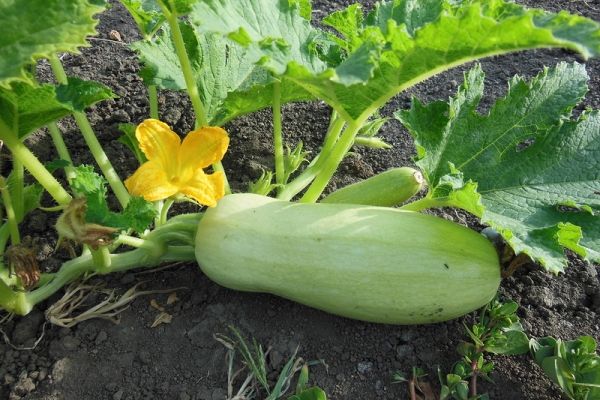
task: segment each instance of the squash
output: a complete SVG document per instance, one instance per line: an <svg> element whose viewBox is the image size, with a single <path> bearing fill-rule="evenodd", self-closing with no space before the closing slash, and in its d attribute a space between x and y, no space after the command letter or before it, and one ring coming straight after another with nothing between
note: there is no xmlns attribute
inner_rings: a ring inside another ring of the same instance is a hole
<svg viewBox="0 0 600 400"><path fill-rule="evenodd" d="M422 175L419 171L409 167L393 168L356 183L341 188L331 193L321 200L322 203L341 203L348 204L369 205L387 207L396 206L410 199L422 189L424 185L424 180Z"/></svg>
<svg viewBox="0 0 600 400"><path fill-rule="evenodd" d="M431 323L455 318L483 306L494 297L500 282L500 267L496 250L484 236L463 226L434 216L390 208L341 204L293 203L253 194L235 194L223 197L215 208L208 209L198 225L195 254L201 269L210 279L228 288L244 291L270 293L341 316L367 321L394 324L414 324Z"/></svg>

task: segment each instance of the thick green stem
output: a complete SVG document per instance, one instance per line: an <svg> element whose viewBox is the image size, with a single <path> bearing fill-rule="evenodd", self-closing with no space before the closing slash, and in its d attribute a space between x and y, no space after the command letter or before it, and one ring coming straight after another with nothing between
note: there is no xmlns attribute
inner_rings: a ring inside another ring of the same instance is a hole
<svg viewBox="0 0 600 400"><path fill-rule="evenodd" d="M134 248L138 248L152 246L144 239L127 235L128 234L120 234L112 245L124 245L129 246Z"/></svg>
<svg viewBox="0 0 600 400"><path fill-rule="evenodd" d="M274 150L275 168L276 184L281 185L278 190L281 189L284 184L285 171L284 156L282 129L281 100L281 84L279 81L275 81L273 91L273 103L272 107L273 117L273 136Z"/></svg>
<svg viewBox="0 0 600 400"><path fill-rule="evenodd" d="M300 200L300 202L316 202L323 191L324 190L340 164L352 146L357 133L362 125L362 123L358 121L352 121L345 129L335 146L331 151L328 157L325 159L321 170Z"/></svg>
<svg viewBox="0 0 600 400"><path fill-rule="evenodd" d="M178 57L186 85L186 88L196 115L196 127L208 126L208 122L203 103L200 96L198 88L196 84L192 67L185 47L185 43L180 29L178 15L174 12L170 12L161 5L164 14L166 15L167 21L171 29L173 43Z"/></svg>
<svg viewBox="0 0 600 400"><path fill-rule="evenodd" d="M6 213L8 228L10 233L11 245L18 245L20 242L20 236L17 223L16 212L14 208L10 193L5 178L0 175L0 191ZM0 249L1 253L5 249Z"/></svg>
<svg viewBox="0 0 600 400"><path fill-rule="evenodd" d="M150 118L155 119L159 119L158 108L158 96L157 89L156 85L150 85L147 87L148 91L149 100L150 114Z"/></svg>
<svg viewBox="0 0 600 400"><path fill-rule="evenodd" d="M10 186L10 191L12 195L14 212L16 217L18 221L22 220L24 216L24 188L25 184L24 177L24 167L22 162L17 159L13 159L12 166L12 175Z"/></svg>
<svg viewBox="0 0 600 400"><path fill-rule="evenodd" d="M122 207L125 208L130 198L130 196L121 179L116 172L101 146L85 114L77 112L73 114L73 115L92 154L95 160L110 186Z"/></svg>
<svg viewBox="0 0 600 400"><path fill-rule="evenodd" d="M8 223L5 223L0 226L0 257L4 254L8 240L10 237L10 231ZM4 267L2 263L0 263L0 271L2 271L3 267Z"/></svg>
<svg viewBox="0 0 600 400"><path fill-rule="evenodd" d="M14 159L18 159L32 175L44 188L53 198L56 202L62 205L66 205L71 201L71 197L57 180L49 172L33 153L12 133L7 131L2 131L3 126L0 126L0 138L8 148Z"/></svg>
<svg viewBox="0 0 600 400"><path fill-rule="evenodd" d="M12 312L18 315L24 315L30 312L33 307L34 303L30 302L27 298L25 292L17 291L13 291L4 281L0 276L0 308L8 312Z"/></svg>
<svg viewBox="0 0 600 400"><path fill-rule="evenodd" d="M208 121L203 103L195 79L194 74L179 25L178 15L174 12L171 12L159 2L163 12L171 29L173 42L180 64L186 85L186 89L190 98L196 118L196 127L208 126ZM219 161L212 165L215 172L223 172L225 190L225 194L230 194L231 190L222 163Z"/></svg>
<svg viewBox="0 0 600 400"><path fill-rule="evenodd" d="M111 262L111 257L109 250L105 245L95 250L92 248L91 253L95 268L99 273L103 273L110 270Z"/></svg>
<svg viewBox="0 0 600 400"><path fill-rule="evenodd" d="M64 263L60 269L47 284L27 293L27 303L32 305L44 300L62 288L62 287L86 273L95 272L104 274L128 270L136 268L149 268L165 262L186 261L191 261L195 259L194 242L198 222L202 214L188 214L174 217L165 225L154 230L143 239L145 244L135 250L116 254L108 254L109 266L99 270L92 257L89 253Z"/></svg>
<svg viewBox="0 0 600 400"><path fill-rule="evenodd" d="M160 217L158 221L158 226L160 226L164 225L167 221L168 213L171 207L174 202L174 200L170 198L166 198L168 199L165 199L162 205L160 212Z"/></svg>
<svg viewBox="0 0 600 400"><path fill-rule="evenodd" d="M74 171L72 159L64 141L61 133L56 123L53 122L47 125L51 138L56 149L58 154L59 158L69 163L69 165L64 168L66 177L69 182L75 178L75 171Z"/></svg>
<svg viewBox="0 0 600 400"><path fill-rule="evenodd" d="M123 208L127 205L130 196L122 181L114 169L97 138L86 115L82 112L74 112L73 115L79 127L88 147L119 202ZM63 67L58 57L54 56L49 59L53 71L59 83L64 84L68 84L68 79Z"/></svg>
<svg viewBox="0 0 600 400"><path fill-rule="evenodd" d="M292 181L288 183L282 191L278 194L277 198L284 200L290 200L310 184L315 178L320 171L325 161L334 147L345 124L344 120L335 114L334 113L326 135L323 145L319 154L303 172Z"/></svg>

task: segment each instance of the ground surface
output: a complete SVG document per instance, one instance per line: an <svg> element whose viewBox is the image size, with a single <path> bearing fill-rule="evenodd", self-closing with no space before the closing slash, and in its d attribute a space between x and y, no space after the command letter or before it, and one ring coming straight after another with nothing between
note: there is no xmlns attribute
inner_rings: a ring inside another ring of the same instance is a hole
<svg viewBox="0 0 600 400"><path fill-rule="evenodd" d="M336 317L265 294L238 293L217 286L202 275L196 265L188 264L150 273L129 273L100 280L121 293L141 281L144 289L174 288L179 300L167 306L167 293L140 297L121 316L119 325L101 319L84 322L69 330L44 323L44 304L25 318L15 318L1 327L7 339L0 342L0 399L198 399L224 399L226 386L225 349L212 335L226 332L230 323L272 349L268 367L279 370L298 345L302 358L324 361L311 369L311 381L325 389L331 399L408 399L404 386L392 384L392 372L418 366L426 370L434 384L438 364L446 372L458 358L454 348L463 336L463 323L471 321L472 316L431 326L387 326L358 322ZM148 114L145 88L135 74L139 67L133 53L123 44L110 39L109 32L116 29L127 44L139 38L132 22L119 4L101 16L98 38L80 55L63 57L70 74L100 81L111 87L121 98L94 106L89 117L122 177L130 174L136 163L122 144L118 143L117 123L142 121ZM556 278L530 265L502 283L501 294L520 302L520 314L527 333L533 336L551 335L569 340L585 333L600 340L600 269L574 259L566 273ZM257 178L263 167L270 167L270 112L261 112L228 125L232 146L224 162L235 190L244 190L243 182ZM526 356L518 357L495 357L494 384L481 384L482 390L490 393L492 399L558 400L560 393ZM359 178L365 178L392 166L410 165L413 153L410 135L395 121L384 126L383 135L395 148L388 151L363 151L345 161L333 185L342 185ZM507 79L517 73L530 77L561 60L577 60L573 55L560 51L539 51L484 60L489 100L505 93ZM328 111L321 103L284 107L284 133L292 143L302 139L309 149L315 149L328 119ZM386 115L407 106L411 94L427 100L448 98L460 84L464 68L437 77L396 99L382 111ZM47 270L58 266L64 254L50 254L55 242L51 227L55 217L36 211L25 225L30 235L41 237L41 257ZM161 117L179 132L187 132L193 123L188 100L174 93L160 94ZM565 9L600 20L600 5L593 1L530 1L526 4L554 10ZM71 120L60 123L77 161L91 163ZM600 108L600 64L594 60L586 65L591 78L591 89L584 106ZM327 10L339 8L349 2L320 0L316 2L314 17L320 20ZM149 304L154 300L173 316L172 323L150 328L159 312ZM48 147L42 136L31 144L39 152ZM444 217L457 220L463 217L449 210ZM41 76L47 76L47 66L40 65ZM32 346L41 337L34 350L18 350Z"/></svg>

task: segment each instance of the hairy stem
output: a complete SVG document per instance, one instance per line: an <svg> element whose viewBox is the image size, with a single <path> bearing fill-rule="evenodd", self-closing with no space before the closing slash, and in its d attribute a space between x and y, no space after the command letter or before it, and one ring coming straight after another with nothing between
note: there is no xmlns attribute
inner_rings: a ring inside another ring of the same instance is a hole
<svg viewBox="0 0 600 400"><path fill-rule="evenodd" d="M129 200L130 196L122 181L111 164L96 136L86 115L82 112L74 112L73 115L88 147L106 179L122 207L125 208ZM50 58L51 67L59 83L64 84L68 84L68 79L63 67L58 57L54 56Z"/></svg>
<svg viewBox="0 0 600 400"><path fill-rule="evenodd" d="M18 229L16 213L6 181L4 177L0 176L0 191L6 213L8 229L9 229L11 242L12 245L18 245L20 242L20 234ZM0 253L3 253L4 248L0 248Z"/></svg>
<svg viewBox="0 0 600 400"><path fill-rule="evenodd" d="M358 121L352 121L345 129L340 138L325 161L321 170L300 200L300 202L316 202L334 174L340 164L352 146L356 135L362 125L362 123Z"/></svg>
<svg viewBox="0 0 600 400"><path fill-rule="evenodd" d="M283 190L278 194L277 198L284 200L290 200L310 184L315 178L320 171L329 154L334 147L345 124L345 121L334 112L328 131L325 137L323 145L319 154L303 172L285 186Z"/></svg>
<svg viewBox="0 0 600 400"><path fill-rule="evenodd" d="M54 122L48 124L47 127L54 145L57 151L59 158L69 163L69 165L64 168L66 177L69 182L75 178L75 173L72 160L61 133L56 123Z"/></svg>
<svg viewBox="0 0 600 400"><path fill-rule="evenodd" d="M160 212L160 216L158 222L158 226L164 225L167 221L168 213L171 207L174 202L174 200L170 198L166 198L168 199L165 199L162 205Z"/></svg>
<svg viewBox="0 0 600 400"><path fill-rule="evenodd" d="M273 134L274 150L275 166L276 184L280 185L284 184L285 171L284 162L284 154L282 132L281 100L281 84L279 80L274 83L273 94L273 103L272 107L273 113ZM279 191L282 186L279 186Z"/></svg>
<svg viewBox="0 0 600 400"><path fill-rule="evenodd" d="M150 85L147 87L149 99L150 114L150 118L155 119L159 119L158 108L158 96L157 89L156 85Z"/></svg>
<svg viewBox="0 0 600 400"><path fill-rule="evenodd" d="M12 172L13 176L10 183L10 191L12 195L14 212L15 216L18 221L22 220L24 216L24 188L25 184L24 179L24 167L22 162L18 159L14 159L12 165Z"/></svg>
<svg viewBox="0 0 600 400"><path fill-rule="evenodd" d="M134 250L116 254L105 254L109 261L107 267L99 269L92 255L87 253L75 259L66 262L47 284L36 289L26 294L28 304L34 305L47 298L69 283L87 273L94 272L105 274L137 268L149 268L164 262L183 261L190 261L196 259L193 245L198 222L202 214L188 214L174 217L165 225L154 230L144 238L146 244Z"/></svg>
<svg viewBox="0 0 600 400"><path fill-rule="evenodd" d="M109 249L105 245L97 249L91 249L91 255L93 260L94 266L97 271L101 273L109 270L111 265L111 261Z"/></svg>
<svg viewBox="0 0 600 400"><path fill-rule="evenodd" d="M163 12L171 29L173 44L174 45L186 85L186 89L190 98L196 118L196 127L208 126L208 121L203 103L195 79L190 60L185 47L185 43L179 25L178 15L174 12L171 12L159 2ZM225 189L225 194L231 193L230 186L221 162L220 161L213 164L213 170L223 172Z"/></svg>
<svg viewBox="0 0 600 400"><path fill-rule="evenodd" d="M2 130L3 127L0 123L0 137L13 155L13 160L18 159L24 166L52 197L55 201L61 205L65 205L71 202L71 197L58 181L49 172L39 160L21 141L16 135L11 132Z"/></svg>

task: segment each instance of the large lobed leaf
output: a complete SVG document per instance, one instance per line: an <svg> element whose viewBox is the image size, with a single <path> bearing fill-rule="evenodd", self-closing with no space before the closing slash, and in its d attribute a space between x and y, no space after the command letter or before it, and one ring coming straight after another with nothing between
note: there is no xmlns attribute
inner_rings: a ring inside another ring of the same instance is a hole
<svg viewBox="0 0 600 400"><path fill-rule="evenodd" d="M470 71L458 93L449 103L437 102L425 105L414 99L411 109L396 114L416 139L418 159L417 164L422 168L430 187L427 198L434 204L458 206L481 217L482 221L497 229L517 253L526 253L552 272L562 271L566 263L562 248L568 248L590 261L600 262L600 115L598 111L586 112L576 120L570 119L571 112L587 91L587 75L582 65L563 63L552 69L547 69L529 83L517 77L511 81L508 94L494 105L486 116L476 112L483 93L484 74L478 66Z"/></svg>
<svg viewBox="0 0 600 400"><path fill-rule="evenodd" d="M95 27L98 21L93 18L94 14L101 12L104 8L93 4L86 0L0 0L0 86L8 87L9 83L17 80L26 81L30 80L25 68L41 58L47 58L60 52L77 52L79 47L88 45L85 37L96 34Z"/></svg>
<svg viewBox="0 0 600 400"><path fill-rule="evenodd" d="M274 79L266 69L258 65L246 49L238 46L219 34L199 34L183 21L180 26L188 54L191 60L195 78L210 124L221 125L234 118L272 105L272 98ZM151 41L140 41L132 45L139 55L144 67L141 74L147 84L153 84L163 89L186 90L185 82L174 47L170 38L170 33L167 27L163 27L163 31ZM282 80L281 85L283 103L311 99L311 95L299 86L288 80Z"/></svg>
<svg viewBox="0 0 600 400"><path fill-rule="evenodd" d="M274 74L288 78L331 105L347 119L364 119L397 93L440 72L469 61L488 56L541 47L562 47L578 51L586 58L600 53L600 25L588 19L564 13L555 14L539 10L529 10L521 6L501 0L476 1L472 0L397 0L380 2L365 19L358 4L325 18L325 22L339 32L327 40L323 33L311 27L306 19L301 17L293 2L282 0L207 0L196 3L190 17L200 32L207 33L221 33L250 50L258 62ZM327 66L316 58L319 47Z"/></svg>

